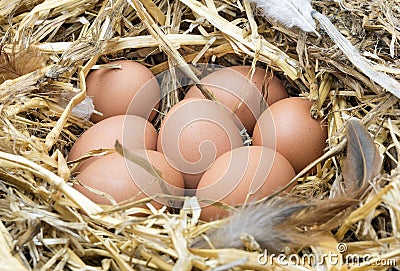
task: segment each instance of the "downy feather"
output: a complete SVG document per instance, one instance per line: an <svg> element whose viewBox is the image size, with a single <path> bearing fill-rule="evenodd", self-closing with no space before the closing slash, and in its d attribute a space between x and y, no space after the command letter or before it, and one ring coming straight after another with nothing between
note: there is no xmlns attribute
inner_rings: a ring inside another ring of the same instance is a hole
<svg viewBox="0 0 400 271"><path fill-rule="evenodd" d="M290 28L295 26L306 32L315 32L316 25L311 13L313 9L311 5L310 0L249 0L252 2L259 8L261 8L263 13L267 17L275 20Z"/></svg>
<svg viewBox="0 0 400 271"><path fill-rule="evenodd" d="M244 233L252 236L259 245L261 249L266 249L270 252L277 253L287 249L294 250L301 247L318 243L322 235L326 232L338 226L342 221L346 214L346 210L358 203L356 200L345 198L329 200L319 200L319 199L303 201L292 198L281 198L273 202L266 202L248 206L231 216L228 223L225 226L212 229L206 233L207 237L215 248L244 248L244 244L240 237ZM194 248L208 248L208 242L202 237L198 237L190 246Z"/></svg>

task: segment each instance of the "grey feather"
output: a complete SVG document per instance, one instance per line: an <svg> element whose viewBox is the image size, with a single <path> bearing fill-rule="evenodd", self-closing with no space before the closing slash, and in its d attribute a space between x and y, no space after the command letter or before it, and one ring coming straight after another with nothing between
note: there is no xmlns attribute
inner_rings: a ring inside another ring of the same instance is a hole
<svg viewBox="0 0 400 271"><path fill-rule="evenodd" d="M357 197L368 186L368 182L378 175L382 167L382 158L375 144L366 127L362 123L361 121L355 118L352 118L347 121L347 156L344 162L343 172L343 176L347 195Z"/></svg>
<svg viewBox="0 0 400 271"><path fill-rule="evenodd" d="M262 249L266 249L271 252L276 253L289 249L295 249L304 246L317 243L321 235L328 230L332 229L340 224L342 218L348 208L358 203L357 201L348 199L332 200L317 200L297 201L292 198L282 198L270 203L251 204L231 216L226 226L216 228L207 232L207 237L215 248L244 248L245 245L241 238L242 234L250 235L258 244ZM208 242L203 238L199 238L190 245L195 248L208 248Z"/></svg>

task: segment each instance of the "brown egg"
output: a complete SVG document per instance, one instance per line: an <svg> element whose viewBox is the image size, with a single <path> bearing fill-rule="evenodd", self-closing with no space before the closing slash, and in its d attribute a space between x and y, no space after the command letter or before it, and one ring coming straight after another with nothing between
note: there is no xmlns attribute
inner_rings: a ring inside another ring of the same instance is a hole
<svg viewBox="0 0 400 271"><path fill-rule="evenodd" d="M266 90L267 104L270 105L279 100L288 97L288 93L280 80L274 76L272 78L270 73L261 68L257 67L251 81L250 80L250 75L251 66L232 66L232 67L220 69L208 75L201 80L206 86L215 96L217 100L226 106L236 114L248 132L251 134L257 119L262 112L265 101L263 97L263 84ZM205 98L196 86L192 86L184 98Z"/></svg>
<svg viewBox="0 0 400 271"><path fill-rule="evenodd" d="M178 170L182 172L185 180L185 188L192 189L196 188L201 176L205 170L211 166L215 159L227 151L243 145L240 132L234 121L234 115L221 105L210 100L196 99L185 99L173 107L166 115L162 123L159 134L157 146L157 150L163 152L167 158Z"/></svg>
<svg viewBox="0 0 400 271"><path fill-rule="evenodd" d="M141 64L128 60L119 60L108 63L111 64L119 64L122 68L101 68L90 73L86 79L87 89L87 96L93 97L93 101L96 111L102 112L103 116L93 113L90 119L95 123L112 116L127 114L140 116L151 121L155 115L154 109L158 108L158 102L160 98L160 88L158 82L150 70Z"/></svg>
<svg viewBox="0 0 400 271"><path fill-rule="evenodd" d="M117 153L115 153L101 157L92 163L81 172L78 176L78 180L85 185L96 190L109 194L117 203L128 199L137 200L149 197L153 197L160 194L165 194L177 196L183 196L184 192L184 182L181 173L170 166L162 153L150 150L138 150L132 152L143 158L161 173L162 177L165 181L159 182L155 177L140 166L134 163ZM76 183L74 187L83 194L96 203L101 204L110 204L106 197L99 195ZM161 205L169 205L171 202L161 198L155 198L156 203L155 205L158 209Z"/></svg>
<svg viewBox="0 0 400 271"><path fill-rule="evenodd" d="M312 105L311 101L298 97L292 97L277 102L269 107L259 118L255 127L253 137L253 145L260 145L271 148L273 148L276 139L276 150L287 158L297 173L310 163L322 155L326 146L327 134L327 129L325 123L320 119L313 119L310 114L310 110Z"/></svg>
<svg viewBox="0 0 400 271"><path fill-rule="evenodd" d="M83 133L76 141L70 151L68 157L68 161L76 160L88 152L92 150L109 148L113 148L117 139L125 148L130 150L139 149L146 149L155 150L157 143L157 132L153 125L142 117L131 115L121 115L108 118L95 124ZM97 158L95 157L91 157L79 165L78 170L82 170Z"/></svg>
<svg viewBox="0 0 400 271"><path fill-rule="evenodd" d="M225 153L217 159L211 168L204 173L199 183L196 194L198 199L210 199L232 205L242 204L246 202L251 202L263 198L282 187L295 177L295 173L292 167L285 157L271 149L259 146L244 146ZM209 221L227 216L229 212L218 207L203 205L201 216L202 220Z"/></svg>

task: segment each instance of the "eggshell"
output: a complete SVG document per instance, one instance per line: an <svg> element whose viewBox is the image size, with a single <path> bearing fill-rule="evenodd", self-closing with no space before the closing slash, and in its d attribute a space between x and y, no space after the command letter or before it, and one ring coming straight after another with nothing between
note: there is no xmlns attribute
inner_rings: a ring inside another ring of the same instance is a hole
<svg viewBox="0 0 400 271"><path fill-rule="evenodd" d="M313 119L310 114L310 110L312 105L311 101L298 97L292 97L277 102L269 107L269 112L268 110L260 116L255 127L253 137L253 145L261 145L266 147L270 147L276 143L276 150L287 158L297 173L310 163L322 155L326 146L327 134L327 129L325 123L320 119ZM275 126L275 135L270 137L273 126Z"/></svg>
<svg viewBox="0 0 400 271"><path fill-rule="evenodd" d="M230 112L223 106L210 100L196 99L185 99L175 105L166 115L162 123L159 134L157 146L157 150L164 153L167 158L178 170L182 172L185 180L185 188L192 189L196 188L201 176L205 170L211 166L215 159L227 151L243 145L240 132L234 121L234 114Z"/></svg>
<svg viewBox="0 0 400 271"><path fill-rule="evenodd" d="M251 66L233 66L228 68L223 68L212 73L206 76L201 80L209 90L213 92L217 100L226 106L236 114L248 132L251 134L257 119L260 115L263 109L265 101L263 97L263 84L265 89L265 97L267 97L267 104L270 105L279 100L289 96L282 82L275 76L271 77L270 73L261 68L257 67L251 81ZM185 98L205 98L197 86L192 86L187 93Z"/></svg>
<svg viewBox="0 0 400 271"><path fill-rule="evenodd" d="M142 117L151 121L155 115L154 108L158 108L158 102L160 98L160 88L156 79L150 70L141 64L128 60L113 61L107 64L119 64L122 68L103 68L95 70L89 74L86 79L87 91L87 95L93 97L93 101L96 111L102 112L103 116L96 114L92 114L90 120L96 123L109 117L119 115L126 114L137 115Z"/></svg>
<svg viewBox="0 0 400 271"><path fill-rule="evenodd" d="M259 146L244 146L235 149L224 154L217 159L210 169L205 172L200 181L197 190L196 195L199 200L204 199L210 199L232 205L242 204L246 202L251 202L265 197L285 185L296 176L292 167L285 157L271 149ZM200 219L208 221L227 216L229 213L221 208L213 206L203 206Z"/></svg>
<svg viewBox="0 0 400 271"><path fill-rule="evenodd" d="M177 196L183 196L184 190L183 191L184 183L183 178L180 172L171 167L164 157L162 153L150 150L138 150L132 152L143 158L148 162L156 169L161 172L161 176L165 181L159 183L156 178L142 167L118 154L119 153L115 153L101 157L92 163L81 172L78 176L78 180L85 185L102 192L109 194L117 203L128 199L137 200L149 197L153 197L159 194L167 194ZM75 184L74 187L83 194L96 203L101 204L111 204L107 198L90 191L79 184ZM160 207L160 204L167 205L171 203L160 198L156 198L154 202L156 207Z"/></svg>
<svg viewBox="0 0 400 271"><path fill-rule="evenodd" d="M146 149L155 150L157 145L157 132L153 125L142 117L131 115L120 115L118 116L114 116L101 121L88 129L77 139L70 151L68 157L68 161L76 160L88 152L92 150L109 148L113 148L117 139L125 148L130 150L139 149ZM97 158L96 157L92 157L81 163L77 170L82 170Z"/></svg>

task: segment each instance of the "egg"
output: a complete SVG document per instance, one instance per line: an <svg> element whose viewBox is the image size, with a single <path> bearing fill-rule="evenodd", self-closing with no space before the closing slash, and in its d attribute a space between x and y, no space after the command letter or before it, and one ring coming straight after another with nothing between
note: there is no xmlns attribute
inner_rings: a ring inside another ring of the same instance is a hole
<svg viewBox="0 0 400 271"><path fill-rule="evenodd" d="M226 106L236 114L248 132L251 134L257 119L260 115L263 109L265 101L263 97L263 88L265 88L265 95L267 104L270 105L281 99L289 97L283 83L275 76L271 76L271 74L262 68L257 67L251 81L250 79L251 73L251 66L233 66L228 68L223 68L212 73L204 77L201 81L215 96L218 101ZM197 86L192 86L184 97L186 98L205 98Z"/></svg>
<svg viewBox="0 0 400 271"><path fill-rule="evenodd" d="M263 198L282 187L295 177L295 172L288 160L282 155L271 149L259 146L244 146L232 150L224 154L217 159L210 169L205 172L200 181L197 189L196 196L199 200L208 199L225 203L232 206L254 201ZM215 206L202 204L202 209L200 219L208 221L228 216L229 212L221 208Z"/></svg>
<svg viewBox="0 0 400 271"><path fill-rule="evenodd" d="M277 102L270 106L259 118L255 127L252 141L254 145L263 146L272 148L276 145L276 150L287 158L297 173L313 161L323 155L326 146L327 134L327 128L325 122L320 119L312 119L310 112L313 102L299 97L291 97Z"/></svg>
<svg viewBox="0 0 400 271"><path fill-rule="evenodd" d="M119 153L115 153L101 157L92 163L81 172L77 178L79 182L91 188L110 195L117 203L128 199L137 200L150 197L154 199L153 204L158 208L162 205L170 206L171 202L161 198L154 198L156 196L160 194L164 194L176 196L183 196L184 190L184 182L181 173L169 165L163 154L150 150L137 150L132 152L143 158L162 174L163 181L161 183L151 174L142 167L118 154ZM73 187L96 203L106 205L111 202L105 197L95 193L77 183Z"/></svg>
<svg viewBox="0 0 400 271"><path fill-rule="evenodd" d="M129 150L142 149L156 150L157 144L157 131L151 123L142 117L131 115L120 115L108 118L95 124L85 131L75 142L68 155L68 161L72 161L78 159L89 151L99 149L113 148L117 139L123 146ZM91 157L80 164L77 170L82 170L98 157Z"/></svg>
<svg viewBox="0 0 400 271"><path fill-rule="evenodd" d="M204 171L211 166L215 159L224 153L232 149L239 147L243 145L241 135L238 127L236 126L234 114L230 112L222 105L209 100L197 99L194 98L190 99L185 99L176 104L166 115L161 125L158 138L157 147L158 151L163 152L172 165L182 172L185 180L185 188L190 189L195 189Z"/></svg>
<svg viewBox="0 0 400 271"><path fill-rule="evenodd" d="M122 68L102 68L95 70L88 75L86 79L87 92L87 96L92 97L95 110L103 114L102 116L98 114L92 114L90 120L95 123L112 116L127 114L140 116L151 121L155 115L154 109L158 109L158 102L160 98L160 88L156 79L150 70L142 64L128 60L117 60L107 64L113 64L120 65Z"/></svg>

